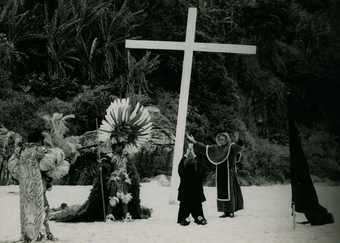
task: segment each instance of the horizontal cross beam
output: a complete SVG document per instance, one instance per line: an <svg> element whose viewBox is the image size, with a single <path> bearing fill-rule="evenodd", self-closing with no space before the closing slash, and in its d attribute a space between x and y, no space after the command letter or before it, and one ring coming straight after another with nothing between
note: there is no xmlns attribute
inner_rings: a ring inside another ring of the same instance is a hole
<svg viewBox="0 0 340 243"><path fill-rule="evenodd" d="M197 13L197 8L189 8L188 15L185 41L181 42L175 41L161 41L139 40L126 40L126 48L131 49L170 50L184 51L184 55L180 93L178 113L176 129L176 134L171 181L171 201L173 201L175 197L174 197L179 182L179 178L177 172L178 165L183 155L184 140L185 134L186 122L189 94L192 63L193 55L194 51L224 53L247 54L256 54L256 46L246 45L224 44L195 42L196 21Z"/></svg>
<svg viewBox="0 0 340 243"><path fill-rule="evenodd" d="M211 43L205 43L197 42L189 43L185 42L165 41L159 41L137 40L126 40L126 48L133 49L146 49L169 50L176 50L181 51L190 50L202 52L211 52L224 53L247 54L256 54L256 46L250 45L223 44Z"/></svg>

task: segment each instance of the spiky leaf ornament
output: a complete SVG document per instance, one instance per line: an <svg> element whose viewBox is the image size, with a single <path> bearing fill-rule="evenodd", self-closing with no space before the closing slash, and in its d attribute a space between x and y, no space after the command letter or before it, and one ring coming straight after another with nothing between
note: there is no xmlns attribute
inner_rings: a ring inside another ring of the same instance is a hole
<svg viewBox="0 0 340 243"><path fill-rule="evenodd" d="M105 119L103 120L98 132L98 138L99 142L109 142L115 144L120 143L125 145L125 150L129 152L135 152L147 142L151 136L152 126L151 117L147 109L142 106L138 101L136 105L132 105L129 98L125 98L123 99L117 99L112 102L106 111Z"/></svg>

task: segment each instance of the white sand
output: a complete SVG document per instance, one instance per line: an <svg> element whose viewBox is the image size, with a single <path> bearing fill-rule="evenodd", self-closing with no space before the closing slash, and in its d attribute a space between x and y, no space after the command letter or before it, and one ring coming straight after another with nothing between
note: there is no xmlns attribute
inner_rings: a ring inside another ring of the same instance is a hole
<svg viewBox="0 0 340 243"><path fill-rule="evenodd" d="M284 185L255 187L242 187L245 201L245 209L237 213L234 219L229 218L221 219L216 211L216 204L215 200L216 188L204 188L207 200L204 204L204 210L209 224L205 226L199 226L193 223L186 227L180 226L176 224L178 205L169 205L169 187L161 187L156 181L142 184L141 193L143 205L153 208L152 218L147 220L140 220L128 223L104 223L100 222L92 223L78 223L70 224L50 222L52 232L59 238L57 242L78 243L124 242L129 243L201 243L228 243L244 243L248 242L263 243L288 243L292 242L303 243L321 242L326 243L340 243L340 187L333 187L318 185L317 190L321 204L334 214L337 223L323 226L298 225L294 232L292 228L292 218L290 214L290 185ZM0 241L11 241L18 240L20 236L19 227L19 209L18 186L2 186L0 190ZM91 187L85 186L54 186L52 191L47 193L51 207L57 207L63 202L70 204L83 202L87 197ZM296 221L305 221L304 215L299 214Z"/></svg>

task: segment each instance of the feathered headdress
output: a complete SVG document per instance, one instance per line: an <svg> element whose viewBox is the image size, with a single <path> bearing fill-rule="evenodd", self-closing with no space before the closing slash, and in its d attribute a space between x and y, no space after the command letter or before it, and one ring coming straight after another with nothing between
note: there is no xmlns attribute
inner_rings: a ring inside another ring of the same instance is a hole
<svg viewBox="0 0 340 243"><path fill-rule="evenodd" d="M99 142L121 143L125 144L125 149L130 152L137 151L141 146L147 142L151 135L152 127L151 117L147 109L145 108L138 102L134 105L131 104L129 98L124 99L117 99L113 102L109 106L106 111L105 119L103 120L98 132L98 138Z"/></svg>

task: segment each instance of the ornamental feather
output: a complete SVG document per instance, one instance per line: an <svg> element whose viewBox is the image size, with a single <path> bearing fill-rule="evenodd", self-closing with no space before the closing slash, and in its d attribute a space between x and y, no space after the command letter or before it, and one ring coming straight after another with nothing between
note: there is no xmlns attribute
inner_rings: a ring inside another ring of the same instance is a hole
<svg viewBox="0 0 340 243"><path fill-rule="evenodd" d="M132 197L131 193L117 192L117 194L116 194L118 199L119 199L125 204L127 204L131 201Z"/></svg>
<svg viewBox="0 0 340 243"><path fill-rule="evenodd" d="M66 175L69 171L70 165L65 159L65 156L64 151L58 148L49 148L47 152L41 160L39 165L41 171L46 171L48 176L54 179L59 179Z"/></svg>
<svg viewBox="0 0 340 243"><path fill-rule="evenodd" d="M110 197L109 198L109 202L112 207L115 207L119 202L119 201L118 197L114 196Z"/></svg>
<svg viewBox="0 0 340 243"><path fill-rule="evenodd" d="M76 117L72 114L64 116L63 114L59 113L54 113L52 116L48 115L41 116L45 121L46 125L49 130L42 133L44 137L44 144L51 147L58 147L62 149L65 154L67 160L73 163L79 155L78 148L80 149L79 138L75 137L65 137L66 133L70 130L67 126L67 120L75 118Z"/></svg>
<svg viewBox="0 0 340 243"><path fill-rule="evenodd" d="M135 152L148 141L151 136L152 126L151 117L147 109L142 106L139 102L135 105L131 105L129 98L124 99L117 99L113 102L109 106L106 111L105 119L103 120L98 132L98 142L125 143L125 150L129 152Z"/></svg>

